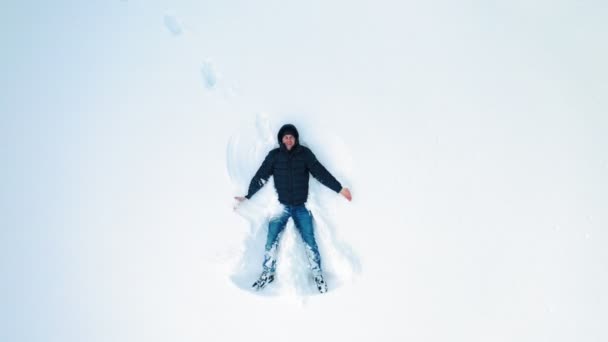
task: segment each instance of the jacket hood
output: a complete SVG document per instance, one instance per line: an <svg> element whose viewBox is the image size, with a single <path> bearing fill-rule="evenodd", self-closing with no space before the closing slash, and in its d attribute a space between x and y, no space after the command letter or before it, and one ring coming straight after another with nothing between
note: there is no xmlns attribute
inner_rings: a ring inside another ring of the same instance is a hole
<svg viewBox="0 0 608 342"><path fill-rule="evenodd" d="M282 139L284 135L289 134L293 135L295 137L296 141L295 146L299 145L299 134L296 128L293 124L284 124L280 129L277 135L278 142L281 147L283 147Z"/></svg>

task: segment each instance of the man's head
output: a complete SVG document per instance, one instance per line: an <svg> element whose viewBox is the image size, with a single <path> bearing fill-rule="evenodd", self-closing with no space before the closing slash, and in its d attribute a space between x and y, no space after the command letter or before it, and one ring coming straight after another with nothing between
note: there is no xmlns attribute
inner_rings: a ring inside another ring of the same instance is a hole
<svg viewBox="0 0 608 342"><path fill-rule="evenodd" d="M278 141L280 145L284 145L288 150L290 150L299 143L299 135L297 130L295 126L291 124L287 124L282 126L278 133Z"/></svg>

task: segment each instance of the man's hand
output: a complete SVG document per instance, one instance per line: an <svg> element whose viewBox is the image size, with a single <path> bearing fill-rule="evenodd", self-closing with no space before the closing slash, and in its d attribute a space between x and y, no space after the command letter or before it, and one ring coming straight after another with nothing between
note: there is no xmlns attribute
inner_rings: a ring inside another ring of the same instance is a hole
<svg viewBox="0 0 608 342"><path fill-rule="evenodd" d="M233 206L233 210L236 210L241 203L248 199L245 197L237 196L233 198L237 201Z"/></svg>
<svg viewBox="0 0 608 342"><path fill-rule="evenodd" d="M352 196L349 189L347 188L342 188L342 190L340 192L341 195L345 197L348 201L350 201L352 200Z"/></svg>

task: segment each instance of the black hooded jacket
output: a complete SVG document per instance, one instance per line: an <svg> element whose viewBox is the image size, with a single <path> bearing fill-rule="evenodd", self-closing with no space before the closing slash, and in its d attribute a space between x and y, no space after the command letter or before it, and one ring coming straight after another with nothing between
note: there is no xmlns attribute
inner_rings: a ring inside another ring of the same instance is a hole
<svg viewBox="0 0 608 342"><path fill-rule="evenodd" d="M263 186L270 176L274 176L274 182L278 195L279 202L286 205L299 205L305 203L308 197L309 181L309 174L312 174L318 181L336 192L340 192L342 188L341 184L336 180L316 158L310 149L299 144L299 139L297 129L292 125L284 125L279 131L278 138L280 147L270 151L250 183L248 193L245 197L249 199ZM288 150L282 142L282 137L286 134L292 134L296 138L296 142L292 149Z"/></svg>

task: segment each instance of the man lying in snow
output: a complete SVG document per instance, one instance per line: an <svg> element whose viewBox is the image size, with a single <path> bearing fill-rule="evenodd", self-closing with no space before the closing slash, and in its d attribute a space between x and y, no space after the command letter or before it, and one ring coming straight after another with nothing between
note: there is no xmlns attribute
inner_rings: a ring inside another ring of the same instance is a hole
<svg viewBox="0 0 608 342"><path fill-rule="evenodd" d="M343 188L339 182L335 179L317 159L310 149L299 144L299 135L295 126L291 124L286 124L278 131L278 140L280 147L270 151L251 181L247 196L234 198L240 202L250 198L263 186L270 176L274 176L274 182L279 201L283 206L282 212L270 220L269 224L262 272L258 280L251 286L259 290L273 281L275 276L277 249L279 238L287 223L288 219L292 218L298 231L306 245L306 250L312 274L318 289L322 293L327 292L327 285L323 277L321 265L321 260L314 234L312 214L305 206L308 196L309 174L313 175L319 182L343 196L350 201L352 197L348 188Z"/></svg>

